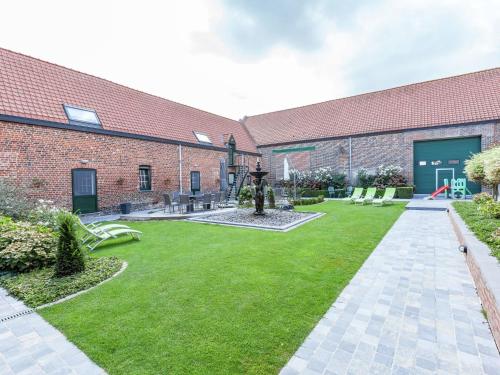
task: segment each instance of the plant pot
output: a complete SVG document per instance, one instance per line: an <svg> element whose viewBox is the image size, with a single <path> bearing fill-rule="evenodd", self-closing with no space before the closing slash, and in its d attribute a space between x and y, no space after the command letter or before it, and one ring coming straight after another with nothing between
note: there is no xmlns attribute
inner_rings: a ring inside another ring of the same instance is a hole
<svg viewBox="0 0 500 375"><path fill-rule="evenodd" d="M121 204L120 205L120 210L122 214L129 214L131 211L131 203L123 203Z"/></svg>

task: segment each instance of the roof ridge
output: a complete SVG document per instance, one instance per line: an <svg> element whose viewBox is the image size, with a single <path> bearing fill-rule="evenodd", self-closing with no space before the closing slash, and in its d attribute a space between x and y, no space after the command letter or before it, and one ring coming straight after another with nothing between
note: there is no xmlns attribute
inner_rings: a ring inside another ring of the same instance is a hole
<svg viewBox="0 0 500 375"><path fill-rule="evenodd" d="M244 124L248 118L257 117L266 115L309 107L327 103L360 97L368 95L371 95L388 91L406 88L407 87L416 86L426 84L433 82L447 80L470 75L474 75L487 72L496 70L500 70L500 67L494 67L472 72L464 73L452 76L438 78L396 86L389 88L378 90L366 92L359 94L352 95L339 98L326 100L314 103L292 107L273 111L265 112L249 116L245 116Z"/></svg>
<svg viewBox="0 0 500 375"><path fill-rule="evenodd" d="M84 72L62 65L55 63L36 57L23 53L11 50L11 49L0 47L0 51L1 50L7 51L14 54L26 57L30 59L36 60L40 62L54 66L91 77L97 79L108 82L114 85L118 86L146 95L177 104L186 107L215 116L227 119L236 123L242 125L238 120L232 119L228 117L216 114L212 112L198 108L182 103L153 94L115 82L105 78L100 77L96 75Z"/></svg>

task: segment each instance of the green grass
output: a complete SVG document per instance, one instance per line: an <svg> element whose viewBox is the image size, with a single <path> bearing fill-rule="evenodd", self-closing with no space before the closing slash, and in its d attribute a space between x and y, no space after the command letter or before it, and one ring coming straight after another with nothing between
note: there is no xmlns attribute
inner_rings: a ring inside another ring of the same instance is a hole
<svg viewBox="0 0 500 375"><path fill-rule="evenodd" d="M493 236L493 234L500 226L500 219L496 219L491 217L486 216L478 210L478 205L473 202L452 202L453 206L472 232L476 235L477 238L488 245L491 250L491 254L497 258L500 262L500 242L498 238Z"/></svg>
<svg viewBox="0 0 500 375"><path fill-rule="evenodd" d="M127 270L115 279L80 297L41 311L43 316L62 331L98 364L113 374L274 374L284 365L359 268L403 210L403 205L398 203L387 207L357 207L339 202L326 202L322 204L299 208L304 211L324 211L326 215L287 233L281 233L197 223L156 221L134 223L133 227L144 232L141 242L119 242L98 248L96 254L100 256L116 256L130 263Z"/></svg>

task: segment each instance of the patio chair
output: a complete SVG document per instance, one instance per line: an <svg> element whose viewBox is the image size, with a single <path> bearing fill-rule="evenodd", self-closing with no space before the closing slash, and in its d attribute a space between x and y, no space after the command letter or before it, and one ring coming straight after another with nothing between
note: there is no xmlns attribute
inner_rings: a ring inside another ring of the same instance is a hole
<svg viewBox="0 0 500 375"><path fill-rule="evenodd" d="M212 194L207 193L205 194L204 194L202 199L203 207L204 211L206 208L208 211L211 207L212 201Z"/></svg>
<svg viewBox="0 0 500 375"><path fill-rule="evenodd" d="M169 194L165 194L163 195L164 201L164 213L166 212L166 208L169 207L169 212L175 212L175 207L177 206L178 208L179 204L179 203L174 201L171 199Z"/></svg>
<svg viewBox="0 0 500 375"><path fill-rule="evenodd" d="M334 198L335 196L335 188L333 186L329 186L328 189L329 198Z"/></svg>
<svg viewBox="0 0 500 375"><path fill-rule="evenodd" d="M364 197L361 197L355 200L355 204L363 204L361 205L372 203L372 202L375 197L376 193L376 189L375 187L372 187L368 188Z"/></svg>
<svg viewBox="0 0 500 375"><path fill-rule="evenodd" d="M378 198L372 200L374 205L382 206L389 203L392 203L396 192L396 188L386 188L384 194L382 198Z"/></svg>
<svg viewBox="0 0 500 375"><path fill-rule="evenodd" d="M128 228L119 228L107 230L104 230L100 228L96 228L96 229L92 231L88 230L89 238L84 244L91 252L99 245L103 242L107 240L117 238L123 236L130 235L134 239L140 240L140 236L142 235L142 232Z"/></svg>
<svg viewBox="0 0 500 375"><path fill-rule="evenodd" d="M116 224L96 223L84 224L78 216L77 224L84 230L85 234L82 238L82 243L84 243L92 237L94 233L103 231L118 229L131 229L127 225L121 224Z"/></svg>
<svg viewBox="0 0 500 375"><path fill-rule="evenodd" d="M353 188L352 186L348 186L346 190L346 197L350 197L351 196L353 192Z"/></svg>
<svg viewBox="0 0 500 375"><path fill-rule="evenodd" d="M342 200L349 203L354 203L354 201L360 198L361 198L363 192L363 188L355 188L351 196L342 199Z"/></svg>
<svg viewBox="0 0 500 375"><path fill-rule="evenodd" d="M179 206L182 214L183 212L184 214L184 208L185 208L187 212L187 209L190 204L192 204L189 198L189 195L185 194L180 194L179 197Z"/></svg>

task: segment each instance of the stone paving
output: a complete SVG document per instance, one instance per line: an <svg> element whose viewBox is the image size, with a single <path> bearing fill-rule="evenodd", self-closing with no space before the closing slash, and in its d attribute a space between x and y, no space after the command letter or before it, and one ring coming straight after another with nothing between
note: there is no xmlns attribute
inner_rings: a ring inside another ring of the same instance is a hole
<svg viewBox="0 0 500 375"><path fill-rule="evenodd" d="M409 211L405 211L288 363L281 371L282 375L306 374L310 375L361 374L500 374L500 357L482 312L480 302L463 256L457 249L458 243L446 212L432 211Z"/></svg>
<svg viewBox="0 0 500 375"><path fill-rule="evenodd" d="M71 374L93 375L95 374L107 374L74 345L67 340L65 336L35 313L31 313L3 321L4 318L29 309L23 303L7 295L6 291L0 287L0 374L4 375Z"/></svg>

